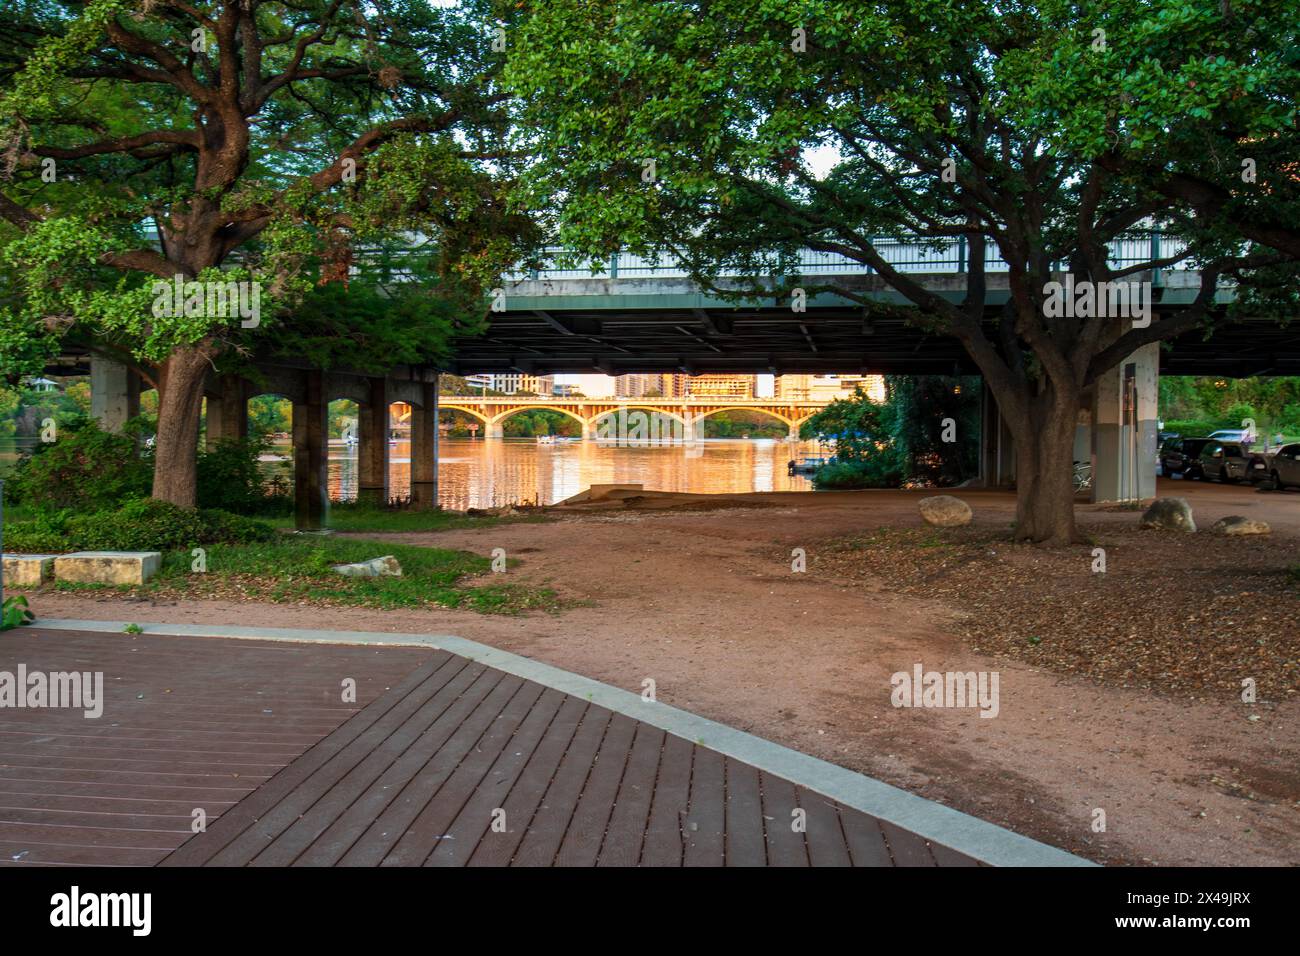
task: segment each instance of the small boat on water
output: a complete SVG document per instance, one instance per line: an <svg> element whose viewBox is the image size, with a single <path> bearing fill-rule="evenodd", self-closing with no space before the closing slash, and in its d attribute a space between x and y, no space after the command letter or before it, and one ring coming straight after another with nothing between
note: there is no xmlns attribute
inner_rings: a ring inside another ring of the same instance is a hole
<svg viewBox="0 0 1300 956"><path fill-rule="evenodd" d="M551 435L540 435L535 437L538 445L551 445L555 444L556 440L555 436Z"/></svg>
<svg viewBox="0 0 1300 956"><path fill-rule="evenodd" d="M789 475L804 474L809 475L814 474L825 465L831 463L831 459L823 457L805 457L801 459L792 459L788 464L788 471Z"/></svg>

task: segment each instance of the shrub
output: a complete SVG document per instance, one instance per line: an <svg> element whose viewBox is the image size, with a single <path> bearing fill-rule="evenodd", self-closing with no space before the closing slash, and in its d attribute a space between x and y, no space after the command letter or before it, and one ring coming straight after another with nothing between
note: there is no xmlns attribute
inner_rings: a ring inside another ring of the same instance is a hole
<svg viewBox="0 0 1300 956"><path fill-rule="evenodd" d="M219 441L214 449L200 451L197 462L197 500L200 507L247 514L263 514L282 513L288 510L290 503L283 488L267 480L258 462L266 444L262 439L226 440Z"/></svg>
<svg viewBox="0 0 1300 956"><path fill-rule="evenodd" d="M862 462L835 462L821 467L813 476L814 486L820 489L846 489L896 487L900 484L902 477L901 471L892 461L869 461Z"/></svg>
<svg viewBox="0 0 1300 956"><path fill-rule="evenodd" d="M138 428L128 428L121 434L106 432L92 421L63 427L57 442L38 443L32 453L21 460L5 486L14 499L39 510L56 510L70 508L85 512L115 507L125 500L149 494L152 481L152 454L140 444Z"/></svg>
<svg viewBox="0 0 1300 956"><path fill-rule="evenodd" d="M180 550L213 543L242 544L272 540L277 532L264 522L214 509L194 510L150 499L136 499L115 510L106 510L90 514L74 515L65 511L41 514L30 520L15 523L5 531L5 547L11 551L31 553L89 550Z"/></svg>

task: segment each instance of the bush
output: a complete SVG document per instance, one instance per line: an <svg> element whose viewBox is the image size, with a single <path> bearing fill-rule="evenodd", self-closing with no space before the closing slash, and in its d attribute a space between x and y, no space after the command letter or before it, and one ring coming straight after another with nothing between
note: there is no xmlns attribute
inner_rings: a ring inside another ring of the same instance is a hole
<svg viewBox="0 0 1300 956"><path fill-rule="evenodd" d="M48 444L38 443L32 453L21 460L6 483L6 490L13 499L40 510L74 509L89 512L115 507L127 499L149 495L151 487L153 467L152 454L141 446L138 429L126 429L122 434L108 433L89 421L63 428L57 441Z"/></svg>
<svg viewBox="0 0 1300 956"><path fill-rule="evenodd" d="M234 440L220 440L214 449L200 451L197 462L197 500L200 507L246 514L283 514L290 508L290 501L284 489L268 481L261 469L259 460L265 446L264 439Z"/></svg>
<svg viewBox="0 0 1300 956"><path fill-rule="evenodd" d="M1215 431L1232 426L1211 420L1186 419L1182 420L1165 420L1164 425L1164 431L1176 434L1184 438L1205 437Z"/></svg>
<svg viewBox="0 0 1300 956"><path fill-rule="evenodd" d="M813 476L814 486L819 489L848 489L897 487L902 479L902 472L892 463L868 461L862 462L835 462L821 467Z"/></svg>
<svg viewBox="0 0 1300 956"><path fill-rule="evenodd" d="M17 522L5 530L5 545L8 550L31 553L89 550L182 550L209 543L243 544L272 540L276 535L274 529L264 522L214 509L187 509L151 499L136 499L118 509L78 515L64 511L41 514L30 520Z"/></svg>

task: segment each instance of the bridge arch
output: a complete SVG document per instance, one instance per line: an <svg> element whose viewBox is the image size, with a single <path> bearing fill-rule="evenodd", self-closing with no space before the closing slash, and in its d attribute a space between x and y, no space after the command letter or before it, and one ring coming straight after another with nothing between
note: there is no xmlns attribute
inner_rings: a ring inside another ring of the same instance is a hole
<svg viewBox="0 0 1300 956"><path fill-rule="evenodd" d="M439 412L446 411L456 411L464 413L486 425L491 422L491 417L471 404L449 401L444 397L440 397L438 403Z"/></svg>
<svg viewBox="0 0 1300 956"><path fill-rule="evenodd" d="M694 415L689 419L671 408L651 403L637 403L629 402L615 404L610 407L606 407L592 416L589 421L592 429L596 429L600 421L612 415L616 415L623 412L641 411L661 415L675 421L685 429L690 429L694 422L700 419Z"/></svg>
<svg viewBox="0 0 1300 956"><path fill-rule="evenodd" d="M784 415L771 409L762 407L734 406L736 407L723 407L704 412L696 417L697 422L724 412L753 412L773 418L785 425L790 426L798 424Z"/></svg>
<svg viewBox="0 0 1300 956"><path fill-rule="evenodd" d="M588 426L588 421L572 410L560 406L528 403L516 406L500 412L489 419L484 420L490 426L502 426L506 420L524 411L541 410L559 413L577 422L584 432Z"/></svg>

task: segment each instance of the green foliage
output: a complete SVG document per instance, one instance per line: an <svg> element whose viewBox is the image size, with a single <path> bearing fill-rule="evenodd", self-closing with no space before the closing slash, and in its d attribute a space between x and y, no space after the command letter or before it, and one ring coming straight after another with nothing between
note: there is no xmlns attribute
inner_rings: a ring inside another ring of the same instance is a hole
<svg viewBox="0 0 1300 956"><path fill-rule="evenodd" d="M288 510L291 504L286 490L272 487L260 465L259 458L266 446L261 439L236 440L226 439L218 442L215 447L200 451L197 464L197 497L200 507L215 509L249 515L282 513Z"/></svg>
<svg viewBox="0 0 1300 956"><path fill-rule="evenodd" d="M839 461L830 463L817 470L813 477L815 487L823 490L898 487L904 478L896 456L883 454L861 461Z"/></svg>
<svg viewBox="0 0 1300 956"><path fill-rule="evenodd" d="M57 440L51 443L36 443L31 454L20 461L5 486L15 500L38 509L75 509L85 513L115 506L128 499L147 495L151 486L153 469L152 457L139 438L146 423L138 419L120 434L103 431L93 420L75 423L59 431Z"/></svg>
<svg viewBox="0 0 1300 956"><path fill-rule="evenodd" d="M34 620L34 615L29 609L25 596L17 595L5 599L0 607L0 631L6 630L29 624Z"/></svg>
<svg viewBox="0 0 1300 956"><path fill-rule="evenodd" d="M83 550L188 550L197 546L218 543L244 543L266 541L276 536L275 530L266 523L214 509L186 509L151 499L134 499L117 509L81 514L64 511L40 513L28 520L13 522L5 531L5 547L20 553L60 553Z"/></svg>
<svg viewBox="0 0 1300 956"><path fill-rule="evenodd" d="M920 376L888 376L888 405L892 413L893 432L906 477L927 485L949 486L957 484L978 474L982 382L978 377ZM951 442L943 439L951 421Z"/></svg>

